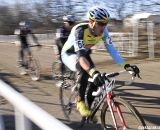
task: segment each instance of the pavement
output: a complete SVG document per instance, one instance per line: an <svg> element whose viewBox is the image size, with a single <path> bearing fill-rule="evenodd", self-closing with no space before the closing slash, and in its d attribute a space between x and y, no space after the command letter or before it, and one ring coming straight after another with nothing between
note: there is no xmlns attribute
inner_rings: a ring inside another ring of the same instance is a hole
<svg viewBox="0 0 160 130"><path fill-rule="evenodd" d="M40 81L31 81L30 76L21 76L18 71L17 65L16 63L18 55L18 47L13 44L0 43L0 77L12 86L16 90L53 116L55 117L72 128L76 130L89 130L87 129L97 130L102 129L99 120L98 124L93 124L95 125L88 124L81 128L78 128L80 119L78 112L74 124L67 121L61 109L61 105L59 101L59 88L56 87L55 82L52 78L51 67L52 62L55 61L54 53L52 48L48 47L43 47L39 50L35 48L32 48L33 54L38 60L40 65L41 75ZM131 86L125 86L121 87L116 90L118 94L124 98L129 101L137 108L144 118L148 126L160 126L160 75L159 77L160 71L160 59L158 58L151 60L150 59L126 58L126 61L129 63L138 65L141 71L142 80L137 78ZM122 70L120 66L115 64L107 54L103 54L93 53L92 57L96 64L98 70L102 72L112 72ZM14 119L14 109L12 105L7 101L0 96L0 112L4 118L5 126L6 130L15 130ZM117 78L118 82L116 83L122 84L131 78L126 75ZM40 130L37 126L33 124L33 130Z"/></svg>

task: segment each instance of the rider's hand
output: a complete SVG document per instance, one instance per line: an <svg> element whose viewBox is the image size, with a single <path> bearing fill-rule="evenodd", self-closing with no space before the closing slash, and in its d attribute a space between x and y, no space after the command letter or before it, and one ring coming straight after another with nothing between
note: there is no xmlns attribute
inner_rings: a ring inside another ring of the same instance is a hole
<svg viewBox="0 0 160 130"><path fill-rule="evenodd" d="M89 74L93 79L93 83L97 86L103 86L101 85L105 84L104 78L102 77L99 71L97 71L93 68L89 70Z"/></svg>
<svg viewBox="0 0 160 130"><path fill-rule="evenodd" d="M135 78L137 75L140 79L140 74L139 76L140 71L138 67L135 65L126 64L124 67L124 69L128 71L131 70L133 71L135 75L134 74Z"/></svg>

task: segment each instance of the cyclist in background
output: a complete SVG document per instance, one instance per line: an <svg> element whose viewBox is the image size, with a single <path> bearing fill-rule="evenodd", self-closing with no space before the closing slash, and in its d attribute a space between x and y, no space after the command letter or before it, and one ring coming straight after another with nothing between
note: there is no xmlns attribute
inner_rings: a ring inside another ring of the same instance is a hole
<svg viewBox="0 0 160 130"><path fill-rule="evenodd" d="M59 68L62 75L65 70L65 67L63 63L62 62L61 57L60 53L61 55L61 51L63 47L63 46L67 40L72 28L75 24L76 21L75 16L71 15L67 15L63 17L63 26L58 29L57 28L56 37L56 43L55 45L57 46L54 46L54 51L56 55L57 60L60 62L60 65Z"/></svg>
<svg viewBox="0 0 160 130"><path fill-rule="evenodd" d="M97 90L97 86L101 86L104 84L104 80L100 73L96 68L90 56L91 52L90 48L102 40L104 42L106 49L109 53L114 61L118 64L124 66L125 69L131 66L131 65L125 63L125 60L121 57L120 53L116 50L113 44L109 35L108 30L106 26L109 22L110 16L108 12L105 8L97 7L95 7L90 9L89 14L89 22L85 23L80 23L73 27L68 39L63 47L61 54L63 63L70 69L73 71L79 72L79 76L77 86L79 90L79 93L77 97L77 101L76 105L78 110L82 116L89 116L91 113L90 108L94 98L92 95L92 92ZM85 103L85 93L87 86L88 85L89 89L87 95L88 107ZM89 77L93 78L93 83L88 84L88 80ZM138 70L138 67L134 66L134 71Z"/></svg>
<svg viewBox="0 0 160 130"><path fill-rule="evenodd" d="M23 67L24 65L23 66L24 60L24 56L25 50L28 54L29 58L32 58L32 56L28 41L28 35L30 34L32 37L35 43L40 46L39 42L38 42L37 38L32 32L30 24L28 21L22 21L20 22L19 23L19 33L17 34L18 36L18 38L20 41L19 57L19 65Z"/></svg>

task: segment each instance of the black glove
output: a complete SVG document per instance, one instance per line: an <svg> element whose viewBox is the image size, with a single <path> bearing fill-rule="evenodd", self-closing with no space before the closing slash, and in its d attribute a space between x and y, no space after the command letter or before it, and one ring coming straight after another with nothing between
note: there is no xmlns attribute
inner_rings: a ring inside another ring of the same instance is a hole
<svg viewBox="0 0 160 130"><path fill-rule="evenodd" d="M97 86L103 86L101 85L105 84L105 80L104 79L101 75L99 71L97 71L94 69L90 69L89 74L93 79L93 83Z"/></svg>
<svg viewBox="0 0 160 130"><path fill-rule="evenodd" d="M140 74L140 72L139 68L135 65L126 64L124 67L125 70L129 71L130 70L134 72L134 76L136 77L137 76L139 78L141 78L139 74Z"/></svg>

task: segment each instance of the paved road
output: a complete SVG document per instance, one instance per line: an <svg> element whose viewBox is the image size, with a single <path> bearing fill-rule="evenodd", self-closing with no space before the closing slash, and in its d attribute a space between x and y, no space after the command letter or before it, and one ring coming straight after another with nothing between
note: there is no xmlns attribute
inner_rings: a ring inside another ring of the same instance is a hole
<svg viewBox="0 0 160 130"><path fill-rule="evenodd" d="M70 126L75 129L79 129L77 123L69 124L71 123L67 122L61 110L61 106L59 102L59 89L55 86L55 82L52 80L51 73L51 64L55 59L54 54L51 48L43 48L40 50L33 48L34 55L39 61L41 68L41 80L38 82L32 82L28 76L20 76L17 70L16 63L17 58L17 54L18 48L13 44L8 44L0 43L0 77L4 78L18 91L49 113ZM142 81L138 78L132 86L128 86L122 87L117 90L121 96L132 102L132 103L142 114L147 123L148 126L160 126L160 95L159 97L160 89L160 80L159 76L160 70L160 60L158 59L153 61L149 60L142 60L134 59L127 62L138 64L141 70ZM96 55L98 54L93 54L92 56L96 63L97 67L102 71L109 72L121 70L119 66L114 64L111 60L110 57L104 54ZM13 130L14 127L13 122L14 121L13 110L14 110L11 104L1 98L0 101L0 111L4 116L5 121L7 130ZM91 129L96 130L101 128L100 124L95 125L87 125L80 130L85 130ZM119 81L125 80L129 77L125 76L122 78L118 78ZM79 115L77 115L77 119L74 120L78 122L79 118L78 119ZM37 128L35 125L34 127L36 130ZM122 81L118 83L123 83Z"/></svg>

